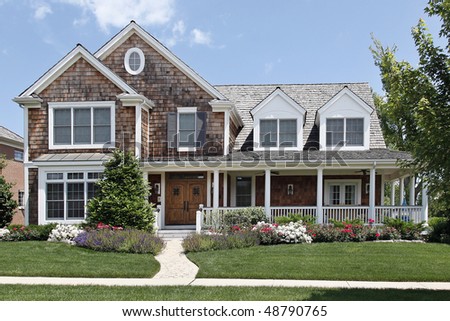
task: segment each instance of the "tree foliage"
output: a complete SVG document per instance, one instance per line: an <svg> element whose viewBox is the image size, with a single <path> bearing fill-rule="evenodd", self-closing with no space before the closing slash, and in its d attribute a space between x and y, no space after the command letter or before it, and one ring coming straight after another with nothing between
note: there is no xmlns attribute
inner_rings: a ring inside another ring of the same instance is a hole
<svg viewBox="0 0 450 321"><path fill-rule="evenodd" d="M442 210L450 212L450 39L450 0L430 0L424 11L431 17L438 17L441 22L439 37L447 39L447 45L443 48L435 44L433 37L428 30L425 21L420 19L416 27L412 28L412 35L419 57L419 62L417 67L412 66L408 61L398 61L395 55L396 47L383 47L380 41L374 39L374 44L371 48L376 64L380 69L383 87L386 94L384 98L375 98L383 130L390 147L411 152L413 160L404 164L414 169L428 184L430 194L438 200Z"/></svg>
<svg viewBox="0 0 450 321"><path fill-rule="evenodd" d="M154 218L152 206L148 203L149 190L144 178L137 159L130 153L125 153L117 149L113 155L112 159L106 163L103 178L97 184L99 189L95 196L88 204L88 215L87 220L88 224L96 224L100 223L127 228L135 228L143 230L151 231L153 226Z"/></svg>
<svg viewBox="0 0 450 321"><path fill-rule="evenodd" d="M0 174L0 228L4 227L10 224L14 214L14 212L18 205L16 201L13 198L13 194L11 190L13 186L11 183L7 183L4 177ZM0 155L0 170L6 166L3 155Z"/></svg>

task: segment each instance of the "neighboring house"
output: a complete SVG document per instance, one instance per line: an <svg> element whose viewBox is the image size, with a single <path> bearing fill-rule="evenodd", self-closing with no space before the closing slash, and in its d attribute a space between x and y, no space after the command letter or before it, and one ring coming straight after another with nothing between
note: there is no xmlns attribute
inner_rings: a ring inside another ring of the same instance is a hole
<svg viewBox="0 0 450 321"><path fill-rule="evenodd" d="M24 155L23 151L24 141L22 137L2 126L0 126L0 155L4 155L6 159L6 167L0 170L0 175L4 176L6 181L13 184L12 191L14 195L14 199L17 201L19 206L14 215L11 224L24 224L24 190L25 192L24 183L24 170L23 163Z"/></svg>
<svg viewBox="0 0 450 321"><path fill-rule="evenodd" d="M246 85L212 86L135 22L131 23L93 54L78 45L14 100L25 109L25 123L29 124L25 131L26 215L29 223L80 222L86 217L85 205L95 193L95 184L113 147L131 151L141 160L144 173L152 185L151 201L161 206L157 224L164 229L193 226L197 223L196 212L203 204L203 215L226 208L264 206L268 217L298 213L316 216L319 223L335 219L349 219L359 217L365 221L381 222L385 215L406 217L418 221L427 218L426 192L422 194L424 207L413 206L416 200L409 199L410 206L383 206L384 184L408 176L409 172L398 167L396 160L410 158L408 154L392 151L386 148L373 102L371 89L367 83L292 85Z"/></svg>

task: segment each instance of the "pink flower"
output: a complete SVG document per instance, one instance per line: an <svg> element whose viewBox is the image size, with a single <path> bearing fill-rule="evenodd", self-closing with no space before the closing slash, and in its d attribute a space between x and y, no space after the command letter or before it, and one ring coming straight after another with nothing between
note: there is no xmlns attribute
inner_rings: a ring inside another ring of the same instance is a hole
<svg viewBox="0 0 450 321"><path fill-rule="evenodd" d="M380 233L377 233L375 234L376 238L380 237Z"/></svg>
<svg viewBox="0 0 450 321"><path fill-rule="evenodd" d="M369 221L369 224L372 224L376 221L373 219L369 219L368 223Z"/></svg>

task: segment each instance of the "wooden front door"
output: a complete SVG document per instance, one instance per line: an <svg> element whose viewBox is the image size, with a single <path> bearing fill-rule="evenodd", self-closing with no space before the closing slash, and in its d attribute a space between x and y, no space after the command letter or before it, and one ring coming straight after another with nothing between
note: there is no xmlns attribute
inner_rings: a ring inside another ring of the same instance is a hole
<svg viewBox="0 0 450 321"><path fill-rule="evenodd" d="M196 221L196 212L198 209L200 204L205 204L206 198L206 182L203 175L191 175L173 174L171 178L169 174L166 191L166 212L165 221L166 225L195 225Z"/></svg>

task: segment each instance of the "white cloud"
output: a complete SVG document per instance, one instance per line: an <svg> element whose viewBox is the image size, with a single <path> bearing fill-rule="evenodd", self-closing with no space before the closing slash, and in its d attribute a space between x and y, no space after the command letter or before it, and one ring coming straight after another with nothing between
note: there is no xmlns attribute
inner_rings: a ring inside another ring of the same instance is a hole
<svg viewBox="0 0 450 321"><path fill-rule="evenodd" d="M172 47L176 45L179 41L183 40L183 37L186 31L186 27L184 21L182 20L178 20L174 25L172 29L172 36L167 41L167 45L170 47Z"/></svg>
<svg viewBox="0 0 450 321"><path fill-rule="evenodd" d="M102 30L107 31L109 27L123 27L133 19L138 23L144 25L162 25L171 21L175 11L175 0L91 0L59 0L59 2L70 4L79 7L83 9L83 15L93 14ZM80 22L84 22L86 17L75 20L74 24L80 24Z"/></svg>
<svg viewBox="0 0 450 321"><path fill-rule="evenodd" d="M34 12L34 18L37 20L42 20L46 18L47 16L48 15L53 13L53 12L49 4L44 2L37 2L33 4Z"/></svg>
<svg viewBox="0 0 450 321"><path fill-rule="evenodd" d="M196 28L191 31L191 37L192 41L194 44L207 45L207 46L211 45L212 41L212 37L210 32L205 32Z"/></svg>

